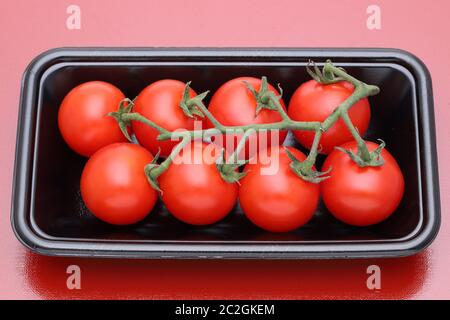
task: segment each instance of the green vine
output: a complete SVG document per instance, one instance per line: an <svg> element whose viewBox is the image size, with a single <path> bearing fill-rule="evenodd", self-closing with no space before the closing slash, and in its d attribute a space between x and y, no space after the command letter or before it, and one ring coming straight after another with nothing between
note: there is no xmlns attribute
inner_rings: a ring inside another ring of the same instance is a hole
<svg viewBox="0 0 450 320"><path fill-rule="evenodd" d="M322 122L315 121L309 122L291 120L280 103L282 92L281 87L279 97L268 89L267 77L262 77L261 86L257 92L250 84L244 82L248 89L253 95L257 104L256 115L263 109L277 111L281 116L282 120L274 123L237 126L226 126L220 123L208 110L203 101L208 91L194 97L189 97L190 81L186 85L180 107L188 117L207 117L215 127L203 130L181 131L168 131L138 113L132 111L133 101L129 99L122 101L117 111L110 114L117 120L124 135L130 139L127 128L132 121L140 121L159 131L158 140L181 139L169 156L160 164L153 162L145 167L145 172L151 186L160 191L157 180L160 175L167 169L178 154L190 141L202 139L206 141L216 135L229 133L233 130L244 133L237 147L227 162L224 152L217 164L218 170L225 181L232 183L237 181L245 175L237 170L240 165L237 160L240 152L250 135L263 130L307 130L315 132L314 140L307 158L303 161L299 161L286 149L291 160L291 168L298 176L307 181L317 183L327 178L328 172L320 172L313 169L319 152L321 135L331 127L341 118L349 129L358 145L358 150L356 154L348 150L338 149L348 154L353 161L362 167L369 166L380 166L384 163L380 153L384 146L383 141L376 150L369 152L367 146L348 116L348 110L356 103L362 99L378 94L380 90L377 86L367 84L348 74L344 69L335 66L327 59L321 71L317 65L310 61L307 66L307 72L315 80L326 85L345 80L354 86L354 91L345 101L341 103L327 119Z"/></svg>

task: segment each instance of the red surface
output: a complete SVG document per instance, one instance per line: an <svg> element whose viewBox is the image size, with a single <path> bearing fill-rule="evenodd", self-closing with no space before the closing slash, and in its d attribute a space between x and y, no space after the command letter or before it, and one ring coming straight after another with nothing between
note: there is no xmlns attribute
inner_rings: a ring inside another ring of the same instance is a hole
<svg viewBox="0 0 450 320"><path fill-rule="evenodd" d="M450 2L446 1L304 1L242 1L238 0L218 1L86 1L31 1L16 0L2 2L0 13L0 38L3 48L0 54L1 73L0 92L1 125L0 130L0 298L294 298L450 298L450 225L447 217L450 211L450 173L447 166L450 161L450 148L447 141L450 136L450 70L449 66L450 46L448 39ZM152 261L97 260L41 257L29 252L14 238L9 222L11 189L17 116L21 74L30 60L43 50L60 46L276 46L311 47L315 46L384 47L395 47L409 50L421 58L431 71L434 89L442 207L442 226L438 237L428 250L417 256L402 259L337 261ZM366 289L366 267L371 264L379 264L382 272L382 289L375 292ZM82 30L66 30L66 7L73 3L80 5L82 14ZM366 7L373 2L381 6L382 29L371 31L366 28ZM66 267L71 264L79 264L82 274L82 290L66 290Z"/></svg>

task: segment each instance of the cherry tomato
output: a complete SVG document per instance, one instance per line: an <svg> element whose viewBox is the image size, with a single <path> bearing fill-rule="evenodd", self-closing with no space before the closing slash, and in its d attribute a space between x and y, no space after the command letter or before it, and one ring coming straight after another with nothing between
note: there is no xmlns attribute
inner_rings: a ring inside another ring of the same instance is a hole
<svg viewBox="0 0 450 320"><path fill-rule="evenodd" d="M245 81L258 91L262 82L261 79L250 77L239 77L231 80L222 85L213 95L208 108L212 115L222 124L228 126L238 126L254 124L264 124L282 121L280 114L276 110L263 109L256 115L257 102L254 96L247 87L244 82ZM282 144L286 137L287 131L283 130L278 132L276 136L267 131L262 137L258 134L252 135L247 142L241 157L249 158L255 155L261 144L263 148L273 145L278 145ZM226 139L232 138L231 143L227 143L224 135L216 136L214 142L220 146L226 147L227 152L231 153L235 148L242 135L242 134L233 135L227 134ZM269 84L267 89L279 96L279 92L274 87ZM215 126L207 119L207 127L211 128ZM280 102L283 108L286 109L282 98ZM264 144L260 139L267 140Z"/></svg>
<svg viewBox="0 0 450 320"><path fill-rule="evenodd" d="M237 201L238 191L238 185L235 183L231 183L224 181L216 167L215 161L220 154L220 149L213 144L208 144L198 141L194 141L189 144L174 158L173 162L169 167L159 178L160 187L162 191L162 200L170 212L178 219L186 223L196 225L205 225L214 223L225 217L231 210Z"/></svg>
<svg viewBox="0 0 450 320"><path fill-rule="evenodd" d="M401 171L396 161L390 153L384 148L380 154L384 160L384 165L377 167L360 167L346 154L340 150L336 150L329 154L324 163L322 170L325 171L331 167L330 178L321 182L321 190L324 203L331 213L338 219L348 224L356 226L368 226L381 222L390 216L397 208L402 198L404 191L404 179ZM356 152L357 148L356 142L352 141L341 146L342 148ZM365 142L369 149L371 151L377 148L377 144L370 142Z"/></svg>
<svg viewBox="0 0 450 320"><path fill-rule="evenodd" d="M247 173L245 177L240 181L239 198L240 204L246 216L256 225L268 231L275 232L287 232L298 228L307 223L312 217L318 205L320 192L319 185L304 180L295 174L289 166L291 162L284 148L280 146L272 146L267 152L267 157L261 157L261 151L256 163L246 165L244 169ZM306 156L298 150L291 147L287 147L292 154L300 161L305 160Z"/></svg>
<svg viewBox="0 0 450 320"><path fill-rule="evenodd" d="M157 193L149 184L145 175L144 170L145 165L151 162L153 158L152 154L144 148L138 145L129 143L117 143L106 146L95 153L88 161L82 173L81 180L81 195L88 209L98 218L104 221L112 224L121 225L133 224L143 219L151 212L158 198Z"/></svg>
<svg viewBox="0 0 450 320"><path fill-rule="evenodd" d="M84 156L90 156L99 149L107 145L118 142L123 142L128 141L122 133L116 121L111 117L107 115L110 112L117 111L120 101L125 98L124 94L114 85L100 81L90 81L77 86L70 91L64 98L59 110L58 117L58 123L61 134L68 145L76 152Z"/></svg>
<svg viewBox="0 0 450 320"><path fill-rule="evenodd" d="M291 119L298 121L323 121L344 101L353 93L354 89L350 83L346 82L340 82L333 84L324 85L314 80L310 80L302 84L294 93L290 101L288 109L288 114ZM322 134L320 144L322 153L327 154L331 152L335 146L338 146L353 139L343 120L339 119L331 128ZM362 99L351 107L348 113L351 120L362 136L363 136L367 129L370 121L370 106L367 99ZM295 130L293 132L296 138L304 147L311 148L314 137L314 131L307 131Z"/></svg>
<svg viewBox="0 0 450 320"><path fill-rule="evenodd" d="M177 80L166 79L155 82L143 89L136 99L133 111L137 112L158 125L170 131L179 129L194 130L194 121L204 121L198 117L191 118L185 115L183 111L179 105L183 95L185 83ZM155 129L139 121L132 121L132 128L139 143L149 150L154 154L161 150L160 155L164 157L168 157L172 149L180 140L157 141L157 137L160 133ZM196 94L194 90L190 89L190 97L194 97ZM199 123L202 127L202 122Z"/></svg>

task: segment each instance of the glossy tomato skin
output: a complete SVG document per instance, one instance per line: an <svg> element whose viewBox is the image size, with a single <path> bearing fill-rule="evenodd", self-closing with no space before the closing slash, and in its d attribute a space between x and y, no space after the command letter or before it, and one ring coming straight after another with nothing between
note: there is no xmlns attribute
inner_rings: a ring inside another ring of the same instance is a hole
<svg viewBox="0 0 450 320"><path fill-rule="evenodd" d="M120 225L126 225L135 223L142 220L151 212L158 198L157 193L148 183L144 171L144 167L153 160L153 156L149 151L139 145L128 143L115 143L107 146L97 151L87 162L81 176L81 195L88 209L98 218L111 224Z"/></svg>
<svg viewBox="0 0 450 320"><path fill-rule="evenodd" d="M404 179L401 170L393 156L384 148L381 154L384 160L384 164L379 167L366 167L362 168L352 161L349 156L341 151L336 150L329 154L324 163L322 170L327 171L331 166L330 178L321 182L321 190L324 203L331 213L338 219L348 224L356 226L369 226L380 222L388 218L396 209L400 203L404 192ZM357 143L352 141L341 146L342 148L357 151ZM374 150L378 145L372 142L366 142L370 151Z"/></svg>
<svg viewBox="0 0 450 320"><path fill-rule="evenodd" d="M268 159L249 164L243 169L249 173L240 181L239 198L240 204L247 218L256 225L265 230L273 232L286 232L294 230L306 224L313 216L317 208L320 195L320 190L319 185L304 180L296 175L289 166L291 162L284 148L279 146L273 146L267 150ZM291 147L287 147L298 160L303 161L306 157L302 152ZM273 169L277 160L279 164L278 169L263 176L261 169L267 170L271 167L270 163L274 164Z"/></svg>
<svg viewBox="0 0 450 320"><path fill-rule="evenodd" d="M58 124L61 134L68 145L76 152L84 156L90 156L99 149L107 145L118 142L125 142L126 138L122 133L115 119L107 115L110 112L117 111L120 101L125 98L124 94L116 87L112 84L100 81L91 81L79 85L71 90L65 97L62 102L58 114Z"/></svg>
<svg viewBox="0 0 450 320"><path fill-rule="evenodd" d="M160 187L162 191L162 200L169 211L178 219L186 223L194 225L206 225L214 223L225 217L231 210L237 201L238 191L238 185L235 183L229 183L223 180L215 165L215 161L220 154L220 149L216 146L210 143L209 145L199 141L194 141L187 145L174 160L168 169L159 178Z"/></svg>
<svg viewBox="0 0 450 320"><path fill-rule="evenodd" d="M244 81L248 82L255 90L259 91L261 83L261 79L250 77L241 77L230 80L222 85L214 94L211 99L208 109L217 120L222 124L228 126L239 126L253 124L263 124L277 122L281 121L282 119L278 112L272 110L262 109L256 117L256 108L257 104L253 95L245 85ZM246 145L245 152L243 152L241 158L249 158L255 155L260 145L259 140L256 135L251 137ZM273 145L278 145L282 144L288 132L284 130L279 132L278 137L272 136L268 131L265 137L266 143L261 142L263 148ZM227 152L231 153L237 145L241 135L227 135L234 137L234 142L228 145L225 143L223 135L215 137L215 143L221 146L227 146ZM274 87L269 84L268 89L278 95L280 94ZM208 119L206 123L208 128L215 127ZM283 100L281 98L280 102L283 108L286 110ZM250 151L250 146L258 146L258 148L252 148L253 152Z"/></svg>
<svg viewBox="0 0 450 320"><path fill-rule="evenodd" d="M314 80L311 80L304 83L296 90L291 98L288 109L288 114L291 119L298 121L323 121L344 101L353 93L354 89L350 83L346 82L340 82L333 84L325 85L321 84ZM340 145L353 139L343 120L339 119L333 126L323 133L320 141L321 149L321 153L327 154L333 151L334 147ZM362 99L351 107L348 113L351 120L362 136L364 135L369 125L371 113L369 103L367 99ZM314 137L314 131L307 131L295 130L293 132L297 140L302 145L307 148L311 148Z"/></svg>
<svg viewBox="0 0 450 320"><path fill-rule="evenodd" d="M197 117L193 118L186 116L179 105L183 95L185 83L177 80L167 79L163 79L155 82L143 89L136 99L133 111L137 112L162 127L170 131L178 129L194 130L194 121L199 121L199 124L204 128L202 124L203 120ZM154 154L161 150L160 155L164 157L169 156L172 149L179 141L158 141L156 137L160 134L157 130L139 121L132 121L132 128L139 143L149 150ZM197 94L191 88L189 96L193 97Z"/></svg>

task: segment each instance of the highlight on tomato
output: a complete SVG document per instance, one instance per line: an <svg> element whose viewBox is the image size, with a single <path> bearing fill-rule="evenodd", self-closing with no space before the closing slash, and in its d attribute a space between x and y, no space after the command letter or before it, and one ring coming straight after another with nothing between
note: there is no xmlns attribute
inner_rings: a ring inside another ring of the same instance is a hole
<svg viewBox="0 0 450 320"><path fill-rule="evenodd" d="M383 165L360 167L344 150L349 151L356 155L358 147L356 142L352 141L340 146L341 150L335 150L329 154L323 165L322 170L327 170L331 168L328 179L321 182L321 191L324 203L333 216L345 223L356 226L367 226L379 223L385 220L394 212L401 202L404 192L404 178L400 168L393 156L384 148L380 147L374 142L365 142L369 151L379 150Z"/></svg>
<svg viewBox="0 0 450 320"><path fill-rule="evenodd" d="M83 170L80 183L81 187L81 195L88 209L98 218L108 223L119 225L125 225L137 223L146 217L152 210L158 198L157 193L148 183L144 170L145 166L153 160L152 154L147 150L139 145L128 143L116 143L107 146L97 151L87 162Z"/></svg>
<svg viewBox="0 0 450 320"><path fill-rule="evenodd" d="M222 125L229 126L236 126L273 123L283 120L280 114L276 109L276 103L279 103L282 109L286 112L286 108L280 93L273 86L268 83L265 77L261 79L250 77L241 77L230 80L225 83L214 93L209 104L208 109L211 113ZM274 132L268 131L264 133L256 134L250 136L239 158L244 159L248 159L256 154L259 149L268 147L274 145L281 145L285 139L287 134L287 130L283 130ZM214 137L214 143L222 147L225 147L228 153L232 153L243 135L238 132L236 134L220 135ZM207 128L213 128L214 124L207 119L206 124ZM231 138L231 143L226 140Z"/></svg>
<svg viewBox="0 0 450 320"><path fill-rule="evenodd" d="M292 96L288 108L288 114L291 119L297 121L318 121L322 122L327 119L339 105L347 99L354 91L353 85L345 81L328 84L324 84L312 79L299 86ZM339 119L336 123L323 133L320 141L321 153L327 154L333 151L333 148L353 139L352 135L346 126L343 120ZM369 100L365 98L355 103L349 110L348 114L352 122L362 137L364 135L369 125L371 114ZM296 140L303 146L310 149L314 139L314 131L293 130Z"/></svg>
<svg viewBox="0 0 450 320"><path fill-rule="evenodd" d="M163 79L155 82L143 89L134 102L133 112L137 112L151 121L165 129L171 131L179 129L193 130L196 121L198 121L200 127L204 127L203 122L203 116L196 103L205 97L207 92L197 96L196 92L187 84L177 80L169 79ZM178 140L172 140L158 141L157 138L160 132L148 125L139 121L132 121L132 129L139 143L154 154L160 152L160 156L167 157L170 153L174 146L181 142Z"/></svg>
<svg viewBox="0 0 450 320"><path fill-rule="evenodd" d="M121 131L116 121L111 117L108 114L117 110L119 104L125 97L123 93L116 87L109 83L101 81L89 81L81 84L73 88L65 97L62 102L58 112L58 125L63 138L70 148L79 154L88 157L101 148L110 144L118 142L126 142L127 140Z"/></svg>
<svg viewBox="0 0 450 320"><path fill-rule="evenodd" d="M294 230L304 225L313 217L318 205L320 193L319 184L306 181L297 175L291 168L292 161L303 161L307 158L302 152L292 147L274 146L266 150L259 152L256 162L247 164L244 169L246 175L240 180L239 201L242 209L249 220L257 226L265 230L273 232L286 232Z"/></svg>
<svg viewBox="0 0 450 320"><path fill-rule="evenodd" d="M225 217L232 209L237 202L238 190L238 184L235 182L228 182L224 180L219 171L217 166L218 158L223 155L221 149L213 144L209 144L199 141L190 141L173 160L169 167L159 178L159 184L161 191L161 197L163 202L171 214L179 220L192 225L207 225L217 222Z"/></svg>

